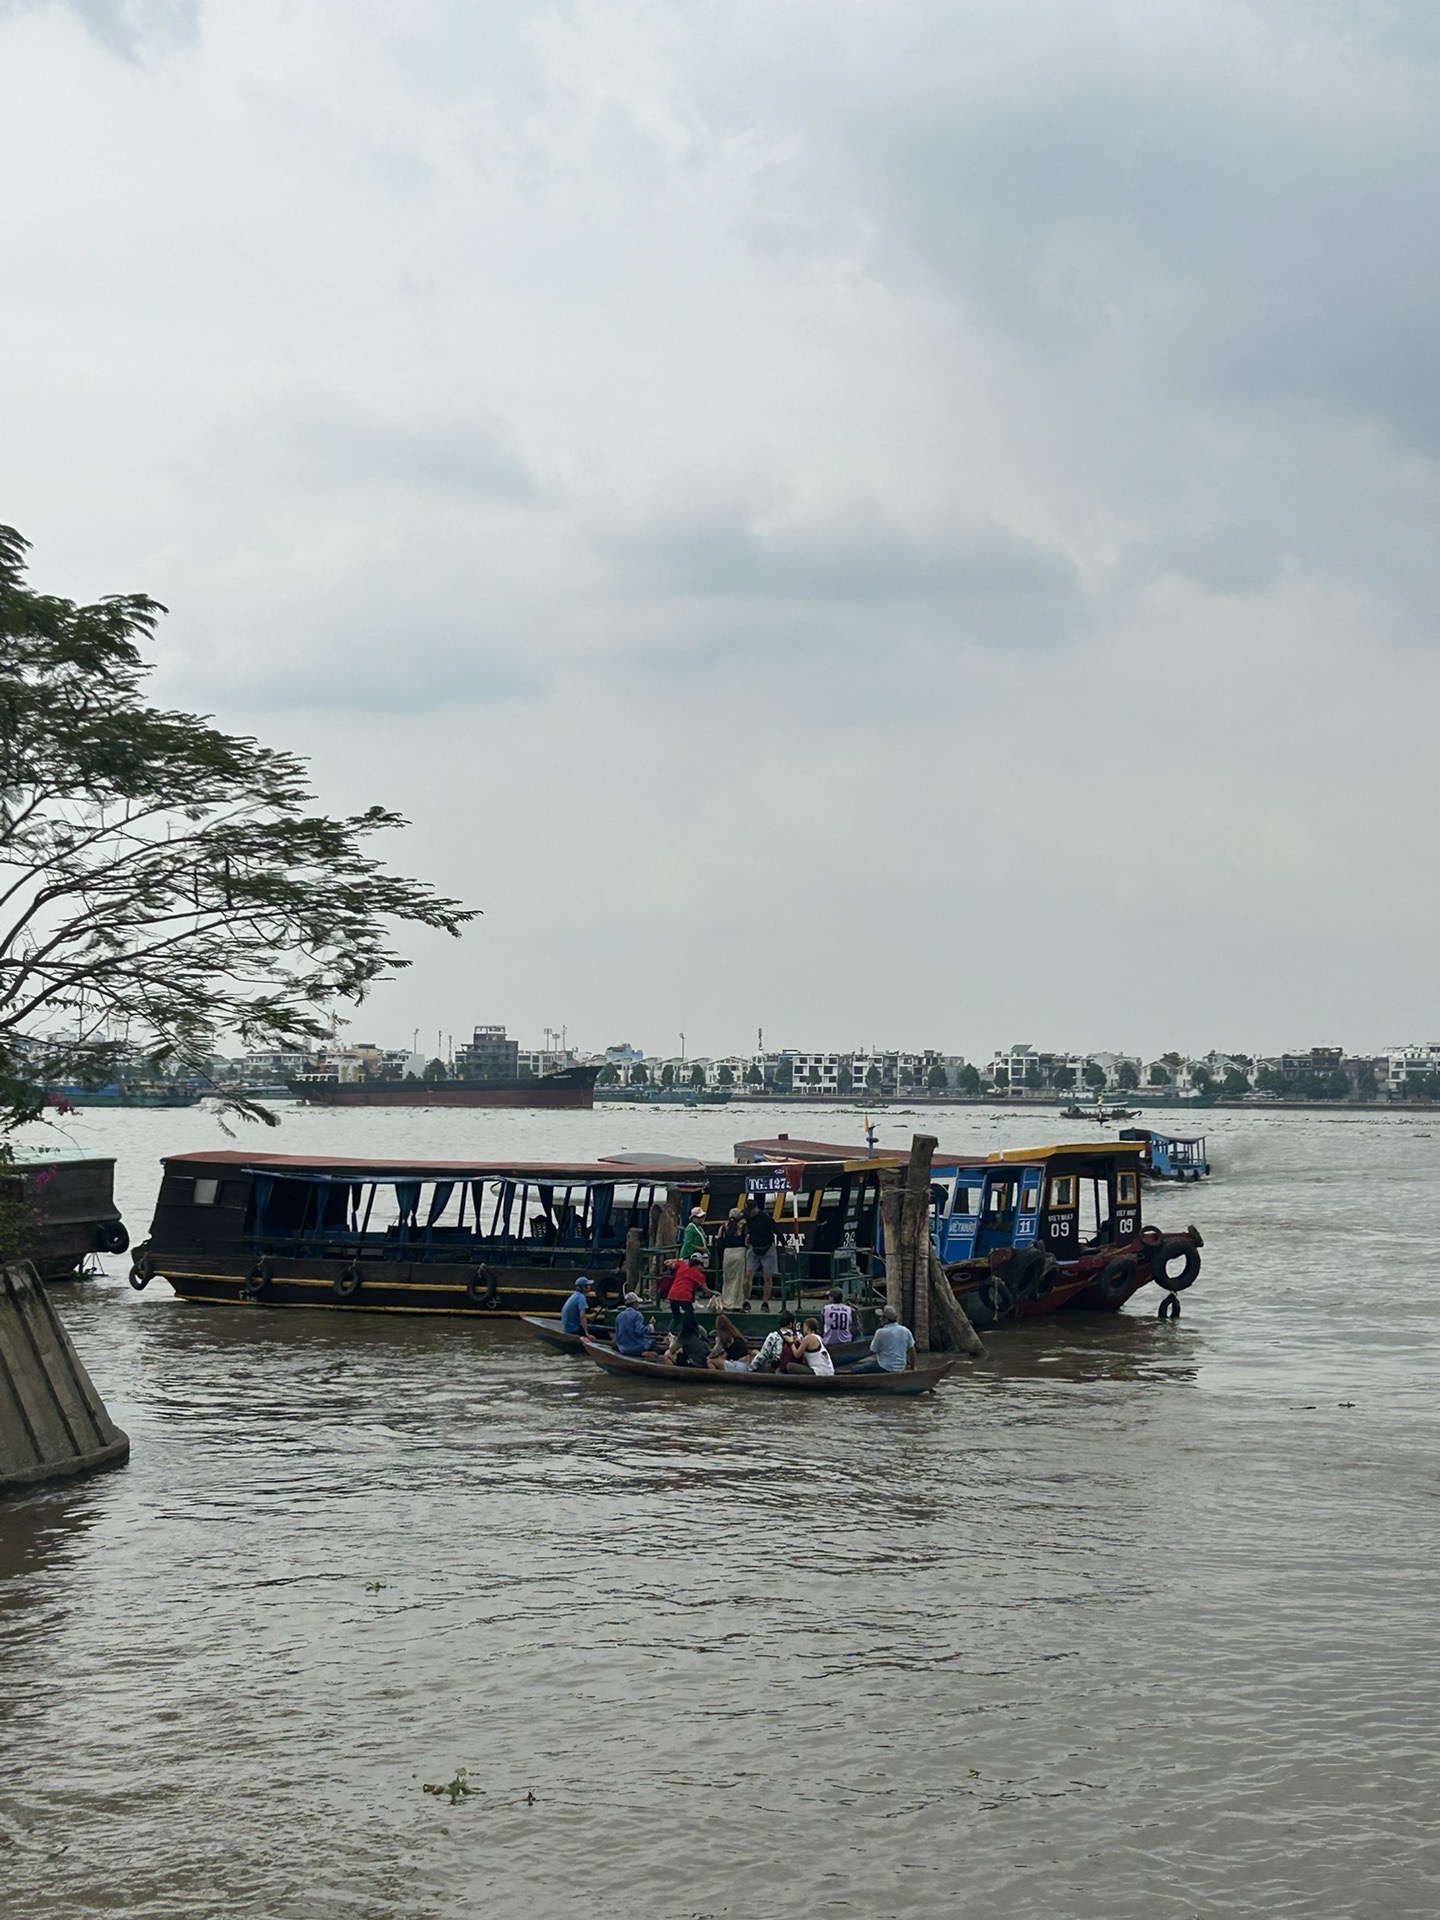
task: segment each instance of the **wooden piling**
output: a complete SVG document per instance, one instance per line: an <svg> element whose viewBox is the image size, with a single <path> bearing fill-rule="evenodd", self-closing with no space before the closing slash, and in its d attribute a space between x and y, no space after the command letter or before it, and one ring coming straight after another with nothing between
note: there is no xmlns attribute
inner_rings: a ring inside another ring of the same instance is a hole
<svg viewBox="0 0 1440 1920"><path fill-rule="evenodd" d="M631 1227L626 1234L624 1262L625 1290L639 1292L643 1275L643 1236L639 1228Z"/></svg>
<svg viewBox="0 0 1440 1920"><path fill-rule="evenodd" d="M55 1478L85 1474L123 1461L129 1453L129 1438L113 1424L32 1266L27 1262L0 1268L0 1496Z"/></svg>
<svg viewBox="0 0 1440 1920"><path fill-rule="evenodd" d="M986 1349L955 1295L949 1279L932 1244L929 1249L929 1282L932 1301L936 1309L935 1320L944 1322L956 1347L963 1352L979 1358L986 1357Z"/></svg>

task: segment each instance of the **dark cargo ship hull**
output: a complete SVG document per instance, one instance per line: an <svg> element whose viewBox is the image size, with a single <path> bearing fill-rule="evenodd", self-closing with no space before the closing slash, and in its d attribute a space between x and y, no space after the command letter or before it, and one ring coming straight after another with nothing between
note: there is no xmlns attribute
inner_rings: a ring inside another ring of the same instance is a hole
<svg viewBox="0 0 1440 1920"><path fill-rule="evenodd" d="M580 1068L538 1079L488 1082L289 1082L289 1091L307 1102L329 1106L364 1106L583 1109L593 1109L596 1068Z"/></svg>

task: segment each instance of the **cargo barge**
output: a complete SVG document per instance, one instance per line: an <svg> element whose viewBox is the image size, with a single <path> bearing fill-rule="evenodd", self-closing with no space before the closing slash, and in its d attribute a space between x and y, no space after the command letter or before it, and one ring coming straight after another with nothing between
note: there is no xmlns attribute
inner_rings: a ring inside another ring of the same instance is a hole
<svg viewBox="0 0 1440 1920"><path fill-rule="evenodd" d="M304 1102L329 1107L364 1106L503 1108L590 1109L594 1104L597 1066L576 1066L541 1076L507 1079L430 1081L361 1079L343 1082L321 1077L296 1079L287 1083L289 1093Z"/></svg>

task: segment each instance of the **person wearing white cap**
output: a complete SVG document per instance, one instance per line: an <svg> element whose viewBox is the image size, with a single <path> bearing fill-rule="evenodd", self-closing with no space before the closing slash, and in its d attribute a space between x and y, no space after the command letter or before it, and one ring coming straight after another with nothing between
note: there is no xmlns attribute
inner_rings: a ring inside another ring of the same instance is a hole
<svg viewBox="0 0 1440 1920"><path fill-rule="evenodd" d="M697 1206L692 1209L680 1243L680 1258L704 1269L708 1263L709 1243L704 1227L705 1214L703 1208Z"/></svg>

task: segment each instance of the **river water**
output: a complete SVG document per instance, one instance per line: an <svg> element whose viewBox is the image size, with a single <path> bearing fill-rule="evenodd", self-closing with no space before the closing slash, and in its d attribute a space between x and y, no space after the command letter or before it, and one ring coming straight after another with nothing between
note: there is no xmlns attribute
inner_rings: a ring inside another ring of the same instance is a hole
<svg viewBox="0 0 1440 1920"><path fill-rule="evenodd" d="M0 1509L0 1913L38 1920L94 1915L416 1920L472 1914L564 1920L910 1920L910 1916L1431 1916L1440 1906L1435 1830L1440 1697L1436 1499L1440 1123L1418 1115L1207 1115L1217 1173L1209 1186L1146 1200L1160 1225L1201 1225L1207 1263L1178 1323L1159 1322L1149 1288L1118 1318L1068 1316L991 1337L991 1357L922 1401L870 1404L668 1395L537 1348L515 1327L183 1305L159 1282L139 1297L114 1259L108 1280L55 1296L104 1397L134 1443L128 1468ZM858 1136L856 1115L738 1108L546 1115L294 1111L257 1149L503 1158L647 1148L725 1157L740 1134ZM66 1123L75 1145L118 1154L118 1193L135 1238L147 1228L161 1151L218 1143L202 1112L90 1114ZM976 1151L1057 1136L1054 1117L959 1110L881 1116L885 1144L921 1127ZM463 1768L476 1792L455 1804L421 1791Z"/></svg>

